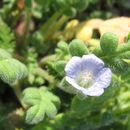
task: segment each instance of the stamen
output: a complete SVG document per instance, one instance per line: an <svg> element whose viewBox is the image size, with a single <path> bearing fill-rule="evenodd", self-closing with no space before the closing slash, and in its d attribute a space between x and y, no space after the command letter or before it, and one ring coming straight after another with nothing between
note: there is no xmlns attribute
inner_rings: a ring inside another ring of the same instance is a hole
<svg viewBox="0 0 130 130"><path fill-rule="evenodd" d="M93 83L93 74L89 71L84 71L86 72L81 72L75 77L77 77L76 80L78 85L85 88L89 88Z"/></svg>

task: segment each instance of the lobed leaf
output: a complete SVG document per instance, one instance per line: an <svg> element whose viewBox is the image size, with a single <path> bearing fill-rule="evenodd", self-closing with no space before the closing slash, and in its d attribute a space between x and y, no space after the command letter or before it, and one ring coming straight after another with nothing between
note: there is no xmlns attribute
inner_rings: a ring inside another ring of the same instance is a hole
<svg viewBox="0 0 130 130"><path fill-rule="evenodd" d="M57 112L57 108L59 107L60 103L60 101L58 97L54 95L50 92L44 87L40 87L42 88L37 89L39 88L28 88L23 91L23 102L27 105L28 109L26 113L26 123L31 124L36 124L43 120L45 115L45 113L48 117L53 118L54 118Z"/></svg>
<svg viewBox="0 0 130 130"><path fill-rule="evenodd" d="M13 52L14 51L15 43L15 38L13 32L11 32L11 30L4 22L0 20L0 48L6 49L8 52Z"/></svg>

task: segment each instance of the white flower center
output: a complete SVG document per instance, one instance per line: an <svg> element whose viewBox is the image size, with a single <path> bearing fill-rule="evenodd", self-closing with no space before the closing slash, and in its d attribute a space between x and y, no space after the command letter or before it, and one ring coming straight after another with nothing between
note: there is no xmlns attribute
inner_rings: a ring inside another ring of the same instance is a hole
<svg viewBox="0 0 130 130"><path fill-rule="evenodd" d="M93 85L94 79L93 81L93 76L92 72L88 71L83 71L79 73L78 73L76 77L76 81L79 86L82 87L87 88L91 87L92 83Z"/></svg>

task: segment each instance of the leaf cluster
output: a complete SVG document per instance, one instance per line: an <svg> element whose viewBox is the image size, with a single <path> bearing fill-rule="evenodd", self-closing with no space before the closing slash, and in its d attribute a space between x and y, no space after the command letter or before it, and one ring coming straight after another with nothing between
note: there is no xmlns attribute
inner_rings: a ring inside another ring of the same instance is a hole
<svg viewBox="0 0 130 130"><path fill-rule="evenodd" d="M44 87L40 87L42 88L37 89L39 88L28 88L23 91L23 102L27 105L28 109L26 113L26 123L31 124L36 124L40 122L44 119L45 113L48 117L53 118L54 118L57 112L57 108L59 107L60 103L60 101L58 97L54 95L50 92Z"/></svg>

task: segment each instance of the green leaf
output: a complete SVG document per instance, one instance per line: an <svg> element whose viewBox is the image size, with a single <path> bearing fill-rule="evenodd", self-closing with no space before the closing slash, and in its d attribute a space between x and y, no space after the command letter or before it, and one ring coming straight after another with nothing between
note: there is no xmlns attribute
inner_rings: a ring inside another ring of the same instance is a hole
<svg viewBox="0 0 130 130"><path fill-rule="evenodd" d="M127 37L126 38L126 42L129 42L130 40L130 32L129 32Z"/></svg>
<svg viewBox="0 0 130 130"><path fill-rule="evenodd" d="M82 11L86 9L88 5L91 1L87 0L81 0L83 1L79 0L68 0L68 3L75 8L80 11Z"/></svg>
<svg viewBox="0 0 130 130"><path fill-rule="evenodd" d="M26 123L31 124L36 124L43 120L45 115L45 113L48 117L53 118L54 118L57 112L57 108L59 107L60 103L60 99L47 90L47 88L43 87L39 88L40 89L36 88L28 88L23 91L23 102L27 105L28 109L26 113Z"/></svg>
<svg viewBox="0 0 130 130"><path fill-rule="evenodd" d="M64 76L65 74L65 73L64 69L66 64L66 61L60 60L61 61L57 61L54 65L56 71L59 75Z"/></svg>
<svg viewBox="0 0 130 130"><path fill-rule="evenodd" d="M32 5L32 0L25 0L25 2L26 8L31 9Z"/></svg>
<svg viewBox="0 0 130 130"><path fill-rule="evenodd" d="M15 83L15 81L19 80L27 75L27 70L26 66L17 60L16 60L12 58L8 59L2 60L0 62L0 78L5 82L9 84L11 84Z"/></svg>
<svg viewBox="0 0 130 130"><path fill-rule="evenodd" d="M88 50L85 44L86 43L84 43L80 40L78 39L74 39L76 40L72 40L69 45L69 50L72 56L84 56L82 55L88 54Z"/></svg>
<svg viewBox="0 0 130 130"><path fill-rule="evenodd" d="M125 43L124 44L120 44L117 49L117 53L119 54L120 53L125 53L126 51L130 51L130 44L128 43L129 44Z"/></svg>
<svg viewBox="0 0 130 130"><path fill-rule="evenodd" d="M12 52L14 51L15 45L15 39L14 35L11 31L11 30L5 23L0 20L0 48L6 49L7 51Z"/></svg>
<svg viewBox="0 0 130 130"><path fill-rule="evenodd" d="M106 93L105 91L104 94L98 97L87 97L83 100L80 99L76 96L73 98L71 106L71 110L75 112L76 113L78 114L76 115L83 115L84 117L85 113L88 114L90 112L94 111L98 111L108 106L112 103L111 100L113 98L114 98L116 92L116 88L113 88L111 85L109 88L108 87L106 91L105 89Z"/></svg>
<svg viewBox="0 0 130 130"><path fill-rule="evenodd" d="M70 53L69 52L69 48L67 43L63 41L60 41L57 46L58 48L59 49L66 54Z"/></svg>
<svg viewBox="0 0 130 130"><path fill-rule="evenodd" d="M130 59L121 59L128 64L130 64Z"/></svg>
<svg viewBox="0 0 130 130"><path fill-rule="evenodd" d="M11 56L8 52L3 49L0 48L0 60L2 60L6 59L11 58Z"/></svg>
<svg viewBox="0 0 130 130"><path fill-rule="evenodd" d="M65 12L65 15L69 16L67 17L72 17L76 16L77 12L77 10L75 8L71 7L72 8L68 8Z"/></svg>
<svg viewBox="0 0 130 130"><path fill-rule="evenodd" d="M35 0L36 3L43 7L44 10L46 8L49 7L52 2L51 0Z"/></svg>
<svg viewBox="0 0 130 130"><path fill-rule="evenodd" d="M91 1L92 0L88 1L90 0L81 0L83 1L79 0L56 0L57 3L60 7L68 9L72 7L79 11L82 11L86 9L88 5Z"/></svg>

